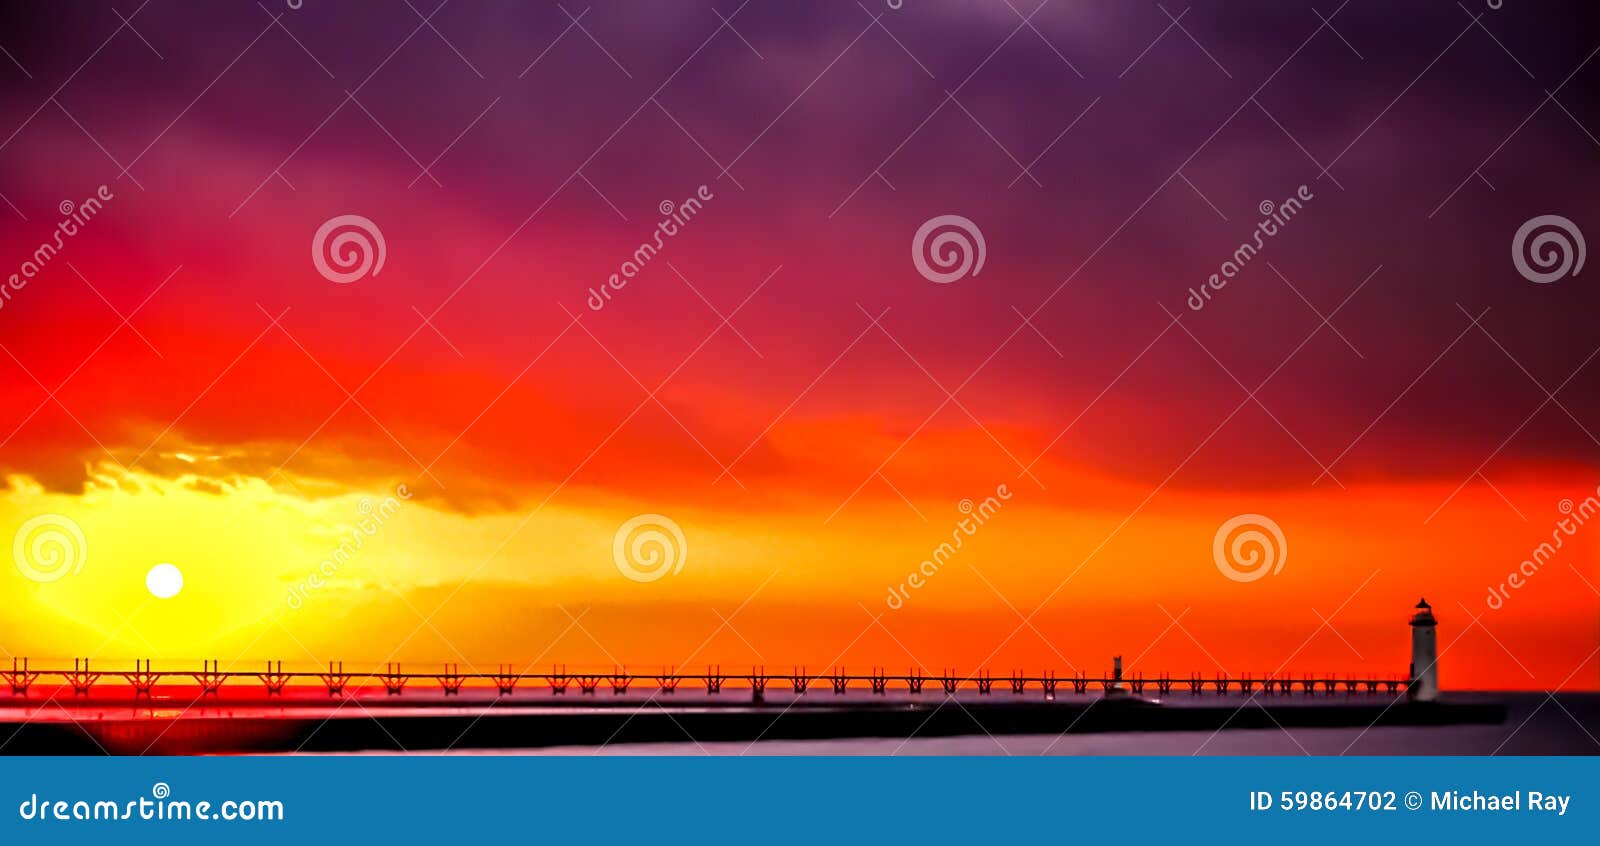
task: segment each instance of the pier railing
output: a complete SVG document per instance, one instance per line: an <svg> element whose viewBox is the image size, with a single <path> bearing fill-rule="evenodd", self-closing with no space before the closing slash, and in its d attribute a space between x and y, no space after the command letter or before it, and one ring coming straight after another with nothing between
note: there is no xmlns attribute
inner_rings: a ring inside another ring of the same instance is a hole
<svg viewBox="0 0 1600 846"><path fill-rule="evenodd" d="M195 683L204 697L218 697L223 687L260 684L268 697L281 696L290 686L325 690L330 697L341 697L354 688L382 688L388 695L401 696L413 681L451 697L465 688L491 690L504 698L531 686L547 688L551 694L592 696L602 689L619 696L634 688L653 688L656 694L674 695L682 685L716 696L730 687L749 691L753 698L762 699L770 685L801 696L816 687L840 696L853 691L876 694L973 691L985 696L999 689L1017 695L1034 692L1053 698L1057 693L1117 695L1226 694L1398 694L1412 685L1409 678L1347 675L1265 673L1260 675L1192 672L1178 677L1165 672L1147 676L1143 672L1099 674L1012 671L999 677L986 670L965 674L949 669L934 673L916 667L899 674L877 667L862 675L837 667L819 674L797 666L789 672L769 672L763 667L753 667L747 672L725 672L720 665L709 665L704 672L681 672L674 668L639 674L618 666L610 672L568 671L565 665L554 665L549 672L523 672L503 663L495 672L461 672L459 664L447 663L437 670L412 671L390 661L382 670L346 670L342 661L329 662L325 671L284 671L282 661L267 661L263 670L223 670L219 661L204 661L199 669L153 670L149 660L135 661L132 670L91 668L91 659L74 659L70 670L65 665L33 667L28 658L13 658L11 670L0 669L0 678L14 697L27 697L34 687L54 679L76 697L88 697L103 678L121 678L137 698L148 698L159 682Z"/></svg>

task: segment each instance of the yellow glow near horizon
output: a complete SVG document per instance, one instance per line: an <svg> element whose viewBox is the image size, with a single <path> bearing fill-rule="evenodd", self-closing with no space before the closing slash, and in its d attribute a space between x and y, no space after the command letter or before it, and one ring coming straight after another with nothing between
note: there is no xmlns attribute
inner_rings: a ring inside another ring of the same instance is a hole
<svg viewBox="0 0 1600 846"><path fill-rule="evenodd" d="M308 497L261 479L99 473L81 494L54 493L18 477L0 495L0 529L13 533L50 514L69 517L85 540L81 568L30 577L18 566L0 573L7 604L0 621L0 654L166 662L287 660L303 667L332 659L482 662L551 660L668 665L695 662L827 662L854 647L874 663L994 662L1055 666L1148 648L1148 661L1262 671L1309 635L1298 660L1320 668L1404 667L1403 616L1419 594L1426 594L1442 616L1441 637L1464 634L1486 597L1549 531L1535 526L1523 535L1493 529L1502 501L1463 495L1422 531L1416 503L1437 501L1450 491L1392 486L1277 498L1270 510L1290 540L1287 567L1247 584L1223 578L1212 560L1212 538L1221 520L1256 509L1258 497L1173 491L1126 521L1138 491L1102 485L1104 502L1066 506L1036 490L1021 489L930 576L911 578L970 514L953 506L915 516L898 500L862 500L830 522L814 502L770 512L620 501L467 514L382 489ZM1542 678L1557 682L1572 669L1554 664L1578 645L1543 650L1552 632L1583 632L1583 570L1600 541L1574 536L1553 562L1484 622ZM653 512L670 514L688 540L684 570L649 582L627 578L612 557L617 527ZM1468 635L1452 653L1446 686L1506 678L1495 642ZM151 596L145 576L160 561L182 570L182 590L167 600ZM1553 488L1505 489L1521 501L1556 500ZM1173 636L1161 608L1180 615L1194 639ZM1314 611L1335 617L1335 629L1318 631Z"/></svg>

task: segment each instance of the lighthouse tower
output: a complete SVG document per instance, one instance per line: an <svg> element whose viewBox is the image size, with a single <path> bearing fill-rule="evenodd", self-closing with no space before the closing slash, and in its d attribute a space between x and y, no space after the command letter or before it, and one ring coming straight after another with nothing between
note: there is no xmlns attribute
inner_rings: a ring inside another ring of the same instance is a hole
<svg viewBox="0 0 1600 846"><path fill-rule="evenodd" d="M1438 699L1439 690L1437 660L1436 620L1425 598L1420 600L1410 621L1412 629L1412 654L1408 695L1412 701L1426 702Z"/></svg>

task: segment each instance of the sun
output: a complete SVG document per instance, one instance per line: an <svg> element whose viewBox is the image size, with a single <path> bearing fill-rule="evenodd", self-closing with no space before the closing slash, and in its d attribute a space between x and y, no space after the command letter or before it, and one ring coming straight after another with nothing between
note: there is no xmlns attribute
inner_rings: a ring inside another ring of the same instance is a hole
<svg viewBox="0 0 1600 846"><path fill-rule="evenodd" d="M184 581L182 572L174 565L170 563L160 563L150 568L146 576L146 586L150 593L158 599L169 599L175 596L182 590Z"/></svg>

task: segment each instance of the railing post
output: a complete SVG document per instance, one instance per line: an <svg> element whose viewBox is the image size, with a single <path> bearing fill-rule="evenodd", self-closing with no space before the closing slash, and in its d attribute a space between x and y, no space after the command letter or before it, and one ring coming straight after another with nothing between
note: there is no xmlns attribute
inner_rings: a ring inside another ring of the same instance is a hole
<svg viewBox="0 0 1600 846"><path fill-rule="evenodd" d="M327 673L319 675L326 687L330 697L337 697L342 695L346 686L350 680L350 676L344 673L342 661L336 662L330 660Z"/></svg>
<svg viewBox="0 0 1600 846"><path fill-rule="evenodd" d="M657 678L660 693L665 694L673 694L682 680L676 673L675 666L669 670L666 670L655 678Z"/></svg>
<svg viewBox="0 0 1600 846"><path fill-rule="evenodd" d="M18 658L13 657L13 666L10 673L0 673L10 687L13 695L26 696L30 686L37 678L39 674L29 670L27 657L22 657L19 665Z"/></svg>
<svg viewBox="0 0 1600 846"><path fill-rule="evenodd" d="M508 696L513 693L516 685L520 679L520 675L513 672L513 667L509 664L500 664L494 679L498 693L502 696Z"/></svg>
<svg viewBox="0 0 1600 846"><path fill-rule="evenodd" d="M401 695L410 678L402 672L401 664L396 662L386 664L385 674L381 677L386 690L386 695Z"/></svg>
<svg viewBox="0 0 1600 846"><path fill-rule="evenodd" d="M445 663L441 674L435 677L440 684L445 696L458 695L465 679L459 672L459 664Z"/></svg>
<svg viewBox="0 0 1600 846"><path fill-rule="evenodd" d="M266 661L266 672L257 676L264 683L268 697L281 694L290 677L282 673L282 661L279 660L275 668L272 661Z"/></svg>
<svg viewBox="0 0 1600 846"><path fill-rule="evenodd" d="M134 687L135 698L142 697L149 698L154 685L159 679L161 675L150 672L150 660L144 658L142 662L136 659L134 672L128 673L122 673L123 677Z"/></svg>
<svg viewBox="0 0 1600 846"><path fill-rule="evenodd" d="M191 674L202 687L202 696L210 696L215 697L219 695L220 688L227 676L220 672L220 663L217 659L203 663L203 669L199 674Z"/></svg>

